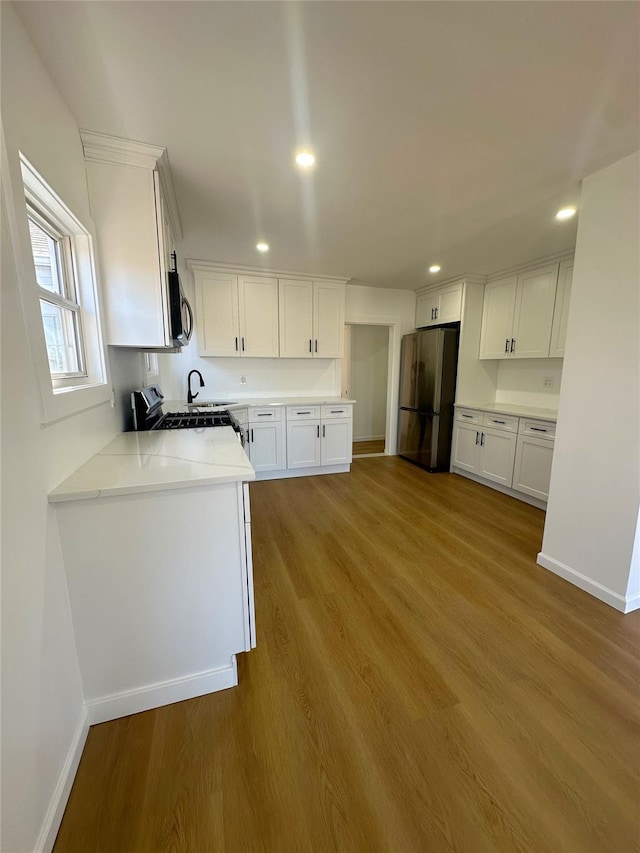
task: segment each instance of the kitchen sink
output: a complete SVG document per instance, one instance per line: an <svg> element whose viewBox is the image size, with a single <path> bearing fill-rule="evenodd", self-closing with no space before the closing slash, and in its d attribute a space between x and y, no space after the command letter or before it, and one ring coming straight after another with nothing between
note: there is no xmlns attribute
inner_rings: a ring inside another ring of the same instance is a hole
<svg viewBox="0 0 640 853"><path fill-rule="evenodd" d="M236 404L236 401L210 401L199 403L195 400L189 405L196 408L209 408L225 406L234 405Z"/></svg>

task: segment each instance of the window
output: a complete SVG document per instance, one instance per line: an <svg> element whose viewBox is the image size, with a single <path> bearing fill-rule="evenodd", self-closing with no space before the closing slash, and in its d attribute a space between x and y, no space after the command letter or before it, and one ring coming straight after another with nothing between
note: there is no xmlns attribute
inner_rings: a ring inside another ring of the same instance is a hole
<svg viewBox="0 0 640 853"><path fill-rule="evenodd" d="M82 340L81 309L78 299L73 260L73 252L71 238L46 219L42 212L28 203L27 208L32 253L33 257L48 359L52 380L59 386L85 375Z"/></svg>
<svg viewBox="0 0 640 853"><path fill-rule="evenodd" d="M28 331L40 380L44 412L43 423L55 420L110 399L100 321L91 232L78 219L21 154L21 163L32 264L29 270L25 255L25 275L23 299Z"/></svg>

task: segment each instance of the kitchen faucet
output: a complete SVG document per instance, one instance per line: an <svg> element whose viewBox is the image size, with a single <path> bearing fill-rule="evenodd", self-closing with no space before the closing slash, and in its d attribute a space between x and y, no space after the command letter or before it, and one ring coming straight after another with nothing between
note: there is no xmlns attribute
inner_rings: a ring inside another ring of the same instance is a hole
<svg viewBox="0 0 640 853"><path fill-rule="evenodd" d="M194 373L199 377L200 386L201 388L205 386L205 383L201 373L196 369L194 369L189 372L188 377L188 386L187 403L191 404L195 398L199 395L200 392L192 393L191 386L191 378Z"/></svg>

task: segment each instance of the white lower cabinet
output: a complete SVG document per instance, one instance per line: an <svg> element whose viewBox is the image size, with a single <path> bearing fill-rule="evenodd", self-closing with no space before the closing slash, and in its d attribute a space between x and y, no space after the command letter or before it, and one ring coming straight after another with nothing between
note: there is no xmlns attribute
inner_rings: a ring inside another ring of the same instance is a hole
<svg viewBox="0 0 640 853"><path fill-rule="evenodd" d="M468 473L487 485L496 484L515 496L516 491L536 499L535 505L548 499L555 430L555 422L462 408L457 408L454 430L451 463L452 471L462 474Z"/></svg>
<svg viewBox="0 0 640 853"><path fill-rule="evenodd" d="M352 459L352 418L337 418L323 421L321 429L321 465L333 465L350 463Z"/></svg>
<svg viewBox="0 0 640 853"><path fill-rule="evenodd" d="M256 473L280 470L286 468L286 438L284 428L282 408L273 406L253 407L241 412L246 412L246 426L239 417L239 422L243 428L245 437L244 445L245 451L249 457Z"/></svg>
<svg viewBox="0 0 640 853"><path fill-rule="evenodd" d="M513 482L513 489L544 501L548 500L554 444L552 440L525 435L518 435Z"/></svg>
<svg viewBox="0 0 640 853"><path fill-rule="evenodd" d="M321 465L321 456L320 421L298 419L287 422L287 469L312 467Z"/></svg>
<svg viewBox="0 0 640 853"><path fill-rule="evenodd" d="M481 425L477 426L465 423L456 423L452 461L453 466L511 488L517 435L510 432Z"/></svg>
<svg viewBox="0 0 640 853"><path fill-rule="evenodd" d="M342 466L350 464L352 459L352 404L335 404L333 405L317 405L289 406L286 411L287 423L287 468L292 470L297 469L310 469L326 466Z"/></svg>

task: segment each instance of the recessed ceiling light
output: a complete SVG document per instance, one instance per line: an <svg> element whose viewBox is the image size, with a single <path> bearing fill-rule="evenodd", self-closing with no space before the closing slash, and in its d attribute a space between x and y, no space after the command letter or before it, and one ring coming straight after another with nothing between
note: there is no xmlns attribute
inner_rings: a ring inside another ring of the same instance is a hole
<svg viewBox="0 0 640 853"><path fill-rule="evenodd" d="M436 273L440 271L441 269L440 265L435 264L429 267L429 272L432 273Z"/></svg>
<svg viewBox="0 0 640 853"><path fill-rule="evenodd" d="M261 252L267 252L269 249L269 245L264 242L260 242L256 244L256 249Z"/></svg>
<svg viewBox="0 0 640 853"><path fill-rule="evenodd" d="M556 214L556 219L561 220L565 220L570 218L574 216L576 212L576 207L567 207L559 210Z"/></svg>
<svg viewBox="0 0 640 853"><path fill-rule="evenodd" d="M306 151L302 151L297 154L295 158L296 163L300 166L304 168L309 168L315 164L315 156L310 152Z"/></svg>

